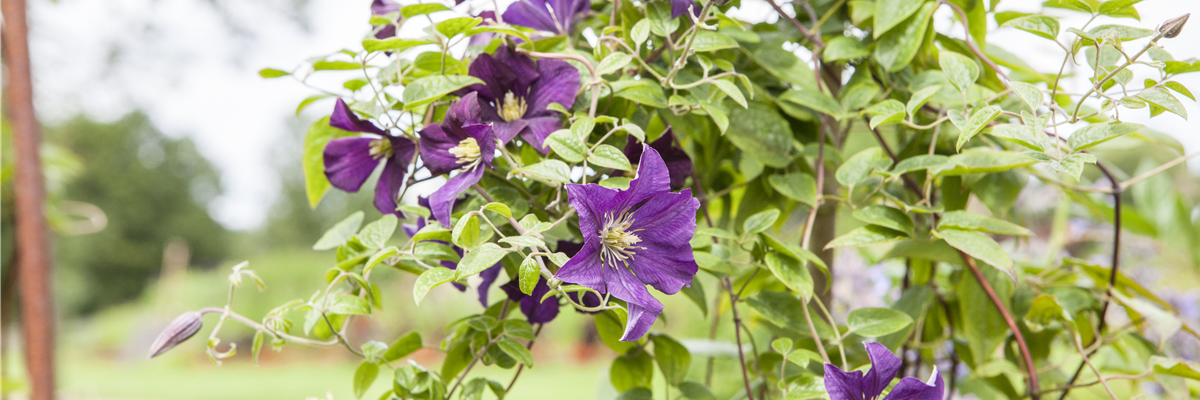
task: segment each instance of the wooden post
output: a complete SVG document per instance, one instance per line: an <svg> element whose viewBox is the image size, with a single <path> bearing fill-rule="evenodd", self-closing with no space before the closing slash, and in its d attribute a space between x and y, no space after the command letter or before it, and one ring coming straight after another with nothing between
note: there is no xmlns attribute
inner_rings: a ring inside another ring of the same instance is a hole
<svg viewBox="0 0 1200 400"><path fill-rule="evenodd" d="M16 244L21 315L31 400L54 400L55 378L55 333L53 324L55 315L50 288L51 260L49 249L49 233L45 215L45 186L39 154L40 144L40 132L33 105L33 92L26 17L26 4L24 0L0 0L0 10L3 14L4 22L2 35L4 60L7 73L7 91L6 95L8 118L14 133L13 141L16 161L15 196Z"/></svg>

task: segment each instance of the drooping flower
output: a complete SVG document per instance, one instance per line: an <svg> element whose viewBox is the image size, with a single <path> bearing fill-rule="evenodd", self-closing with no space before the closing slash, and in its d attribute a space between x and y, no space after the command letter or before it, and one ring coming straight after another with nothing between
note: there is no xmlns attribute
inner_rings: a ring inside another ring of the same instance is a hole
<svg viewBox="0 0 1200 400"><path fill-rule="evenodd" d="M556 59L543 59L536 61L505 45L498 47L494 54L482 54L470 65L470 75L480 79L486 84L475 84L461 91L477 93L483 122L491 122L496 137L505 144L519 135L527 142L543 153L549 149L543 145L545 138L563 126L557 113L546 108L553 102L568 108L574 104L580 81L579 71L564 61Z"/></svg>
<svg viewBox="0 0 1200 400"><path fill-rule="evenodd" d="M649 293L646 284L666 294L675 294L684 286L689 286L698 269L688 242L694 235L696 224L695 216L700 204L687 189L675 194L669 191L670 178L666 165L657 151L648 146L644 146L636 178L631 181L628 190L609 189L596 184L567 184L569 204L579 213L580 230L585 239L583 248L558 271L556 276L564 282L585 286L626 301L628 311L628 322L621 340L635 341L646 333L663 309L662 304Z"/></svg>
<svg viewBox="0 0 1200 400"><path fill-rule="evenodd" d="M477 288L477 292L480 303L485 308L489 307L488 300L488 291L497 279L502 268L501 263L497 263L479 274L482 281ZM410 238L424 228L428 222L425 217L419 217L415 225L407 224L403 226L404 231ZM461 257L464 253L463 249L448 242L437 240L430 240L433 242L448 245ZM456 270L457 263L446 260L441 260L440 265L451 270ZM418 197L418 205L427 209L431 208L427 197ZM461 292L465 292L468 286L452 281L452 285ZM456 200L451 206L452 210L462 200ZM432 215L429 220L436 220Z"/></svg>
<svg viewBox="0 0 1200 400"><path fill-rule="evenodd" d="M539 276L539 280L531 294L527 295L521 292L519 279L514 279L501 286L511 300L519 303L522 312L530 323L546 323L552 321L559 313L559 302L553 297L541 300L550 289L544 277ZM572 292L567 294L574 301L588 307L598 307L601 303L601 299L592 292L585 292L581 303L578 292ZM568 256L574 256L582 248L582 244L560 240L557 244L556 251L564 253Z"/></svg>
<svg viewBox="0 0 1200 400"><path fill-rule="evenodd" d="M357 192L372 173L380 162L384 161L384 167L376 186L374 205L381 213L403 216L397 209L397 198L404 183L404 179L415 154L416 146L411 139L391 135L368 121L360 119L346 104L342 99L338 99L330 119L330 125L343 130L365 134L361 136L341 138L330 141L324 149L323 156L326 177L334 187L347 192Z"/></svg>
<svg viewBox="0 0 1200 400"><path fill-rule="evenodd" d="M824 383L831 400L876 400L887 387L901 367L902 363L900 359L882 344L868 341L865 345L872 365L871 369L864 375L862 371L846 372L831 364L825 364L825 372ZM942 400L944 392L943 380L935 367L929 382L924 382L914 377L904 377L900 381L883 400Z"/></svg>
<svg viewBox="0 0 1200 400"><path fill-rule="evenodd" d="M562 35L570 35L573 23L591 8L590 0L519 0L508 7L502 16L505 22Z"/></svg>
<svg viewBox="0 0 1200 400"><path fill-rule="evenodd" d="M401 7L400 4L391 0L373 0L371 7L372 16L382 16L399 11ZM378 39L388 39L394 37L396 33L396 26L393 24L383 25L381 29L379 26L374 26L373 29L380 29L374 36Z"/></svg>
<svg viewBox="0 0 1200 400"><path fill-rule="evenodd" d="M669 172L671 190L680 190L686 186L686 179L693 174L693 164L691 159L683 149L675 145L675 137L670 127L659 138L648 145L657 151L663 159ZM623 151L631 163L636 163L641 157L643 146L630 134Z"/></svg>
<svg viewBox="0 0 1200 400"><path fill-rule="evenodd" d="M452 177L429 197L433 218L449 229L450 215L455 201L460 194L480 180L486 167L491 169L496 147L496 140L491 126L481 120L480 102L476 98L476 94L472 92L467 94L449 107L441 124L432 124L420 131L421 135L420 146L422 160L432 175L448 174L457 170L458 174Z"/></svg>

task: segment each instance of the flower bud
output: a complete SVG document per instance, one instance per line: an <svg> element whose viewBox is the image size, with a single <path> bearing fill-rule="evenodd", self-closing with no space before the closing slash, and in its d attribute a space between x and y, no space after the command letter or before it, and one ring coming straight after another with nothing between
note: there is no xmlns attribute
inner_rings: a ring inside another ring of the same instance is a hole
<svg viewBox="0 0 1200 400"><path fill-rule="evenodd" d="M1190 16L1191 13L1166 21L1159 27L1158 31L1166 38L1174 38L1178 36L1186 23Z"/></svg>
<svg viewBox="0 0 1200 400"><path fill-rule="evenodd" d="M201 313L190 311L184 313L171 322L159 335L152 344L147 359L152 358L162 354L185 341L194 335L201 329L203 322Z"/></svg>

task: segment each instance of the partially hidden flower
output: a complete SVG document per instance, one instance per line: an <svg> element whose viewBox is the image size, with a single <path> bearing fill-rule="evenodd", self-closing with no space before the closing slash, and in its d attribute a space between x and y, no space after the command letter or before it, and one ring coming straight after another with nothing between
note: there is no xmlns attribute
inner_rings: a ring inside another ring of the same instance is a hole
<svg viewBox="0 0 1200 400"><path fill-rule="evenodd" d="M502 16L505 22L562 35L570 35L573 23L591 8L590 0L520 0L508 6Z"/></svg>
<svg viewBox="0 0 1200 400"><path fill-rule="evenodd" d="M825 364L824 384L831 400L876 400L891 382L903 364L900 359L882 344L868 341L865 346L872 365L871 369L865 374L861 371L846 372L831 364ZM914 377L903 377L883 400L942 400L944 392L943 380L935 367L929 382L924 382Z"/></svg>
<svg viewBox="0 0 1200 400"><path fill-rule="evenodd" d="M203 323L201 314L194 311L189 311L182 314L175 319L160 333L151 346L147 358L153 358L162 354L182 343L197 333L201 328Z"/></svg>
<svg viewBox="0 0 1200 400"><path fill-rule="evenodd" d="M544 277L539 276L538 282L529 296L521 291L519 279L514 279L501 286L510 300L518 302L520 309L530 323L546 323L552 321L559 313L559 304L556 298L552 297L542 300L550 289ZM592 292L586 292L581 302L576 291L568 294L574 301L588 307L598 307L602 300ZM574 256L582 248L582 244L559 240L556 250L570 256Z"/></svg>
<svg viewBox="0 0 1200 400"><path fill-rule="evenodd" d="M451 211L458 196L481 179L485 168L491 168L496 148L496 140L491 126L481 120L480 102L476 98L476 94L472 92L467 94L449 107L442 123L429 125L421 131L420 149L423 162L432 175L447 174L458 171L457 175L450 177L448 181L431 195L429 199L433 216L436 221L449 228Z"/></svg>
<svg viewBox="0 0 1200 400"><path fill-rule="evenodd" d="M580 230L585 239L583 248L558 271L556 276L564 282L585 286L625 301L627 305L628 321L621 341L632 341L641 338L649 329L663 309L662 304L649 293L646 284L666 294L676 294L683 286L689 286L698 269L688 242L694 234L699 203L687 188L679 193L671 193L669 173L660 153L648 146L644 146L636 178L631 181L628 190L609 189L596 184L567 184L569 204L578 212Z"/></svg>
<svg viewBox="0 0 1200 400"><path fill-rule="evenodd" d="M462 91L477 93L483 122L491 122L496 137L505 144L519 135L526 141L544 154L549 150L544 144L546 137L563 126L556 112L546 108L553 102L569 108L574 104L580 81L579 71L564 61L556 59L543 59L535 61L505 45L498 47L494 54L481 54L470 66L470 75L482 80L485 84L475 84Z"/></svg>
<svg viewBox="0 0 1200 400"><path fill-rule="evenodd" d="M323 157L326 177L334 187L347 192L357 192L382 160L384 167L376 185L374 205L381 213L403 216L397 209L397 200L410 164L415 156L416 146L413 141L405 137L393 136L368 121L360 119L340 97L330 118L330 126L364 135L335 139L329 142L324 150Z"/></svg>
<svg viewBox="0 0 1200 400"><path fill-rule="evenodd" d="M468 44L469 47L482 46L486 46L495 38L496 34L493 32L481 32L470 37ZM479 26L489 26L497 24L495 11L483 11L475 16L482 20Z"/></svg>
<svg viewBox="0 0 1200 400"><path fill-rule="evenodd" d="M399 11L401 7L400 4L391 0L373 0L371 7L372 16L382 16ZM389 24L381 27L377 26L372 27L375 29L379 29L374 36L378 39L388 39L394 37L396 34L396 26L393 24Z"/></svg>
<svg viewBox="0 0 1200 400"><path fill-rule="evenodd" d="M686 151L675 145L675 136L669 127L659 138L648 145L657 151L664 161L669 172L671 191L680 190L686 186L686 179L693 175L693 163ZM623 151L630 163L636 163L641 157L643 146L637 142L633 136L629 135Z"/></svg>
<svg viewBox="0 0 1200 400"><path fill-rule="evenodd" d="M700 6L693 0L671 0L671 6L672 10L670 19L674 19L689 12L690 9L691 14L698 17L701 10Z"/></svg>
<svg viewBox="0 0 1200 400"><path fill-rule="evenodd" d="M480 303L485 308L489 307L488 300L488 294L489 290L498 277L502 267L501 263L497 263L479 274L482 281L477 288L477 292ZM409 224L405 224L403 228L405 232L410 238L426 226L428 222L425 218L419 217L415 225ZM461 257L465 254L462 248L447 242L438 240L430 240L433 242L448 245ZM456 270L457 263L446 260L441 260L440 265L451 270ZM418 205L428 209L430 208L428 197L418 197ZM461 292L466 292L467 286L457 282L451 282L453 286ZM452 210L462 200L456 200L451 206ZM434 220L433 216L429 219Z"/></svg>

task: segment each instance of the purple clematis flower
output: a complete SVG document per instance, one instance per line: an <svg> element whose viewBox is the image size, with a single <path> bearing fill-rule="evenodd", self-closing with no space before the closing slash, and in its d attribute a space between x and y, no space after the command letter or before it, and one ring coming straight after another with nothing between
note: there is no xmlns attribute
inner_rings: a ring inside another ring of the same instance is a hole
<svg viewBox="0 0 1200 400"><path fill-rule="evenodd" d="M873 367L864 375L862 371L845 372L832 364L825 364L825 372L824 383L831 400L876 400L889 384L901 367L901 360L882 344L868 341L865 345ZM942 400L944 392L943 381L935 366L932 376L928 383L912 377L904 377L900 381L883 400Z"/></svg>
<svg viewBox="0 0 1200 400"><path fill-rule="evenodd" d="M670 18L674 19L689 12L690 7L692 15L699 17L701 7L693 0L671 0L671 6L672 10Z"/></svg>
<svg viewBox="0 0 1200 400"><path fill-rule="evenodd" d="M631 181L628 190L609 189L596 184L567 184L569 204L578 212L580 229L585 239L583 248L558 271L556 276L564 282L582 285L625 301L628 309L628 322L621 340L632 341L641 338L649 329L663 309L662 304L649 293L646 284L666 294L675 294L684 286L689 286L698 269L688 242L694 235L699 204L688 188L677 194L669 191L669 173L660 153L648 146L644 146L636 178Z"/></svg>
<svg viewBox="0 0 1200 400"><path fill-rule="evenodd" d="M420 150L425 165L432 175L448 174L455 171L459 172L430 196L431 209L434 219L449 229L450 215L455 201L460 194L480 180L486 167L491 169L496 147L496 140L491 126L480 121L481 114L480 105L473 91L451 105L447 111L443 123L433 124L421 130Z"/></svg>
<svg viewBox="0 0 1200 400"><path fill-rule="evenodd" d="M666 164L670 177L670 190L680 190L686 186L686 179L693 175L693 163L686 151L675 145L675 136L669 127L659 138L648 144L659 153ZM623 151L631 163L636 163L641 157L643 148L632 135L629 135Z"/></svg>
<svg viewBox="0 0 1200 400"><path fill-rule="evenodd" d="M530 296L521 292L519 279L514 279L501 286L511 301L519 302L521 311L530 323L546 323L551 321L557 316L559 309L559 304L556 299L550 298L540 301L550 289L544 277L539 277L539 281ZM578 243L559 240L556 250L564 253L568 256L575 256L584 245ZM601 299L593 292L586 292L581 303L588 307L598 307L601 303ZM567 293L575 302L580 303L578 292Z"/></svg>
<svg viewBox="0 0 1200 400"><path fill-rule="evenodd" d="M483 122L491 122L496 137L503 143L507 143L519 135L544 154L549 150L544 144L544 139L563 125L556 112L546 109L553 102L567 107L573 106L580 84L579 71L564 61L555 59L542 59L537 62L507 46L500 46L494 54L482 54L470 65L470 75L481 79L485 84L474 84L459 93L472 92L477 93Z"/></svg>
<svg viewBox="0 0 1200 400"><path fill-rule="evenodd" d="M590 0L520 0L508 7L502 16L505 22L544 31L565 35L569 35L573 24L582 14L591 9Z"/></svg>
<svg viewBox="0 0 1200 400"><path fill-rule="evenodd" d="M391 0L373 0L371 7L372 16L380 16L399 11L401 7L400 4ZM380 39L388 39L394 37L396 33L396 26L392 24L389 24L384 26L375 34L375 38ZM372 28L379 28L378 25Z"/></svg>
<svg viewBox="0 0 1200 400"><path fill-rule="evenodd" d="M360 119L345 103L342 99L338 99L330 119L330 125L343 130L367 134L363 136L341 138L330 141L324 149L323 156L326 177L334 187L347 192L357 192L382 159L385 165L376 186L374 205L382 214L393 214L403 217L397 209L397 199L409 166L415 155L416 145L408 138L390 135L370 122Z"/></svg>
<svg viewBox="0 0 1200 400"><path fill-rule="evenodd" d="M502 268L501 263L497 263L479 274L482 279L482 281L477 289L479 300L484 308L488 308L488 291L497 279ZM406 233L410 238L426 226L427 220L422 217L417 219L416 225L406 224L402 227ZM434 240L432 242L448 245L461 257L464 253L460 247L444 241ZM456 270L457 264L451 261L445 260L441 260L440 265L451 270ZM428 197L418 197L418 205L427 209L430 207ZM452 285L461 292L466 292L467 286L457 282L452 282ZM456 200L452 208L460 202ZM433 220L433 216L429 219Z"/></svg>

